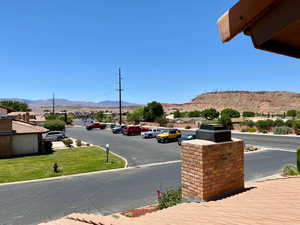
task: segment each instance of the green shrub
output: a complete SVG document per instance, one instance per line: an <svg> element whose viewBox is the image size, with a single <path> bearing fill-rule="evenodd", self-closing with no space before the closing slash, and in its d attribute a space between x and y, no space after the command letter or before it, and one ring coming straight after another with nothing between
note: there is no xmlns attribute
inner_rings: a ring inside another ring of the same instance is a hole
<svg viewBox="0 0 300 225"><path fill-rule="evenodd" d="M70 139L66 138L68 139L64 139L63 142L67 147L71 147L72 143L73 145L73 141L74 140Z"/></svg>
<svg viewBox="0 0 300 225"><path fill-rule="evenodd" d="M260 132L262 132L262 133L270 131L270 130L274 124L274 121L267 119L269 120L261 120L256 122L256 125Z"/></svg>
<svg viewBox="0 0 300 225"><path fill-rule="evenodd" d="M77 141L76 139L76 146L80 147L81 145L82 147L82 141L78 139Z"/></svg>
<svg viewBox="0 0 300 225"><path fill-rule="evenodd" d="M255 126L255 122L251 120L246 120L248 121L243 121L239 124L251 127Z"/></svg>
<svg viewBox="0 0 300 225"><path fill-rule="evenodd" d="M242 115L244 116L242 117L255 117L255 113L250 111L246 111L245 112L244 111Z"/></svg>
<svg viewBox="0 0 300 225"><path fill-rule="evenodd" d="M166 208L174 206L182 202L182 194L181 187L180 189L174 190L171 189L167 190L161 194L161 196L159 200L159 209L166 209Z"/></svg>
<svg viewBox="0 0 300 225"><path fill-rule="evenodd" d="M257 131L256 128L249 128L248 127L247 132L254 133Z"/></svg>
<svg viewBox="0 0 300 225"><path fill-rule="evenodd" d="M243 128L242 130L241 128L241 132L248 132L248 129L247 128Z"/></svg>
<svg viewBox="0 0 300 225"><path fill-rule="evenodd" d="M47 121L44 123L44 127L51 131L63 131L65 128L65 123L63 121L59 120L51 120Z"/></svg>
<svg viewBox="0 0 300 225"><path fill-rule="evenodd" d="M285 176L295 176L299 175L299 173L297 169L294 165L285 165L282 170L282 175Z"/></svg>
<svg viewBox="0 0 300 225"><path fill-rule="evenodd" d="M278 119L274 121L274 126L277 127L281 127L285 126L285 122L282 120Z"/></svg>
<svg viewBox="0 0 300 225"><path fill-rule="evenodd" d="M282 126L284 127L276 127L273 129L273 133L276 134L280 134L285 135L290 134L292 133L292 129L286 126Z"/></svg>
<svg viewBox="0 0 300 225"><path fill-rule="evenodd" d="M295 121L291 120L287 120L285 123L285 125L291 128L293 127L293 122Z"/></svg>
<svg viewBox="0 0 300 225"><path fill-rule="evenodd" d="M191 126L186 126L185 129L191 129Z"/></svg>
<svg viewBox="0 0 300 225"><path fill-rule="evenodd" d="M292 125L295 130L295 133L298 135L300 135L300 121L298 120L294 120L293 123L293 125Z"/></svg>

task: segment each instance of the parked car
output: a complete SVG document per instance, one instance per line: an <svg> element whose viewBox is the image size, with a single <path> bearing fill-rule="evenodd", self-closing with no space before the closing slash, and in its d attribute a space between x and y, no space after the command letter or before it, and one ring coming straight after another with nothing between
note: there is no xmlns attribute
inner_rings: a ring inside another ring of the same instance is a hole
<svg viewBox="0 0 300 225"><path fill-rule="evenodd" d="M158 143L164 143L173 141L177 141L180 137L181 139L181 132L177 129L173 129L169 130L157 135L156 138Z"/></svg>
<svg viewBox="0 0 300 225"><path fill-rule="evenodd" d="M150 129L145 127L141 127L141 132L146 132L150 131Z"/></svg>
<svg viewBox="0 0 300 225"><path fill-rule="evenodd" d="M62 131L51 131L47 133L46 132L45 138L46 140L55 141L60 141L66 138L66 136L64 132Z"/></svg>
<svg viewBox="0 0 300 225"><path fill-rule="evenodd" d="M141 136L146 139L147 138L154 138L159 134L163 132L161 129L156 129L156 128L154 129L149 130L151 131L143 132L142 131Z"/></svg>
<svg viewBox="0 0 300 225"><path fill-rule="evenodd" d="M182 143L182 142L195 139L196 137L196 135L194 134L187 134L189 135L185 135L178 139L178 145L181 145Z"/></svg>
<svg viewBox="0 0 300 225"><path fill-rule="evenodd" d="M87 131L88 130L91 130L97 128L101 129L105 129L106 128L106 124L97 123L93 123L86 126Z"/></svg>
<svg viewBox="0 0 300 225"><path fill-rule="evenodd" d="M140 135L142 130L140 126L136 126L132 125L133 126L128 126L124 129L122 131L123 134L126 135L130 136L133 135Z"/></svg>
<svg viewBox="0 0 300 225"><path fill-rule="evenodd" d="M125 127L127 126L117 126L113 128L112 131L113 134L118 134L122 133L123 129L127 128Z"/></svg>

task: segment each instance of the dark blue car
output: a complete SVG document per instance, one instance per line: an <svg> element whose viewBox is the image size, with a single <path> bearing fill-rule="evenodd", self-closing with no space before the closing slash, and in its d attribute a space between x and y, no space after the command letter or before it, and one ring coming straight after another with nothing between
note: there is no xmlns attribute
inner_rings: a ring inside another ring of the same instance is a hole
<svg viewBox="0 0 300 225"><path fill-rule="evenodd" d="M196 135L194 134L187 134L189 135L185 135L178 139L178 145L182 145L180 144L184 141L192 140L196 138Z"/></svg>

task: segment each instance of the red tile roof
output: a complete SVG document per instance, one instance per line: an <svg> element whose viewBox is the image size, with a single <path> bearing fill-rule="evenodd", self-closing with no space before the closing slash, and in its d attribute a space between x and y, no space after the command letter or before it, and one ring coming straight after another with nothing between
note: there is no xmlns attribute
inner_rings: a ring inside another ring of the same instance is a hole
<svg viewBox="0 0 300 225"><path fill-rule="evenodd" d="M254 188L243 193L217 201L201 203L189 203L181 204L172 208L145 215L141 217L131 219L122 217L118 219L111 216L102 216L82 214L72 214L60 220L43 224L44 225L84 225L88 224L111 225L196 225L251 225L255 224L260 225L300 225L300 177L285 179L277 179L264 182L259 182L254 185Z"/></svg>

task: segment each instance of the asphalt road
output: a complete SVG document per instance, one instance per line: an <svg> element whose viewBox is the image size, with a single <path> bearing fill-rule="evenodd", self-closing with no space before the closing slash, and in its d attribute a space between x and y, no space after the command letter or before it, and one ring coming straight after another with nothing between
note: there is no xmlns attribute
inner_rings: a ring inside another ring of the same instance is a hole
<svg viewBox="0 0 300 225"><path fill-rule="evenodd" d="M0 186L0 225L30 225L59 218L74 212L102 214L109 214L125 210L136 208L156 202L156 190L163 190L180 186L180 163L171 163L173 164L145 167L140 167L125 170L105 173L88 175L56 180L22 184L16 184L5 186ZM256 153L246 154L245 169L245 178L248 181L271 175L279 171L283 164L290 163L295 163L295 153L283 151L270 151Z"/></svg>
<svg viewBox="0 0 300 225"><path fill-rule="evenodd" d="M296 150L296 149L300 148L300 137L282 136L261 135L245 134L233 134L231 135L235 138L242 139L244 140L246 144L253 145L257 145L261 146L270 147L276 149Z"/></svg>
<svg viewBox="0 0 300 225"><path fill-rule="evenodd" d="M103 130L95 129L88 132L85 128L79 127L67 129L66 135L70 137L74 137L93 144L99 145L104 147L106 144L110 144L110 149L114 152L119 154L127 159L129 166L134 166L147 164L161 162L180 160L180 148L177 143L177 142L165 144L158 144L155 139L142 139L141 136L125 136L121 134L114 134L109 130Z"/></svg>

